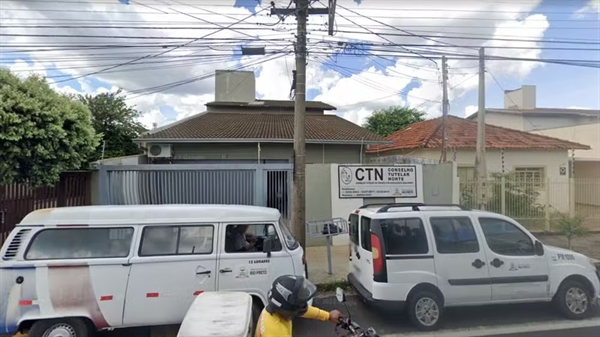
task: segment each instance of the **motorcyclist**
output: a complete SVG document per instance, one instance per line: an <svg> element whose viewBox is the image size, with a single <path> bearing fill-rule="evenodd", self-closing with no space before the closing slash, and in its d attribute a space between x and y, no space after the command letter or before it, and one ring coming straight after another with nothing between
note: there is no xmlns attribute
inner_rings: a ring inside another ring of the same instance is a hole
<svg viewBox="0 0 600 337"><path fill-rule="evenodd" d="M273 283L272 288L268 294L268 304L262 312L258 321L255 333L255 337L292 337L292 321L294 317L299 317L324 321L328 320L334 323L338 323L339 318L343 317L342 312L335 310L328 312L308 305L308 301L315 296L317 289L314 284L302 276L286 275L277 278Z"/></svg>

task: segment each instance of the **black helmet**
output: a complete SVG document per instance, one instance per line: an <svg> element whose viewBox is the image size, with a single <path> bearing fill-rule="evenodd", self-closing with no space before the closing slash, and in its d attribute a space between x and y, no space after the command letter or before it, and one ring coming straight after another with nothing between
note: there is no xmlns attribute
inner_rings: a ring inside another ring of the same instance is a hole
<svg viewBox="0 0 600 337"><path fill-rule="evenodd" d="M273 283L272 288L268 294L268 298L267 311L271 313L279 313L289 317L300 316L307 312L308 306L308 301L312 299L316 294L317 288L312 282L301 276L289 275L285 275L277 278Z"/></svg>

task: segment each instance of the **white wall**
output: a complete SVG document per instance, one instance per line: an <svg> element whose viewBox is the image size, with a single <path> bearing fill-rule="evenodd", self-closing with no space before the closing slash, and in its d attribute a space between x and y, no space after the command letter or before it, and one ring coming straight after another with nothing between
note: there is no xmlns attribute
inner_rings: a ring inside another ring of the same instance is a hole
<svg viewBox="0 0 600 337"><path fill-rule="evenodd" d="M338 166L343 164L331 164L331 206L332 218L342 217L342 218L347 219L350 213L365 204L364 199L363 198L353 199L339 199L339 192ZM397 198L395 199L397 203L406 202L423 202L423 180L422 165L417 165L416 175L417 174L417 198ZM343 235L334 236L332 241L334 245L347 245L349 242L349 237L347 233Z"/></svg>
<svg viewBox="0 0 600 337"><path fill-rule="evenodd" d="M530 131L533 133L551 137L553 137L590 146L592 150L575 150L575 158L582 160L593 160L600 161L600 121L598 123L574 126L543 130L539 131Z"/></svg>
<svg viewBox="0 0 600 337"><path fill-rule="evenodd" d="M569 158L567 150L555 150L551 151L533 150L522 150L524 151L510 150L504 151L504 157L500 150L486 150L486 162L488 173L499 173L503 172L507 173L513 171L515 167L545 167L545 176L549 182L547 187L539 191L540 195L539 202L544 204L548 195L550 196L549 203L557 209L565 212L569 210L569 179L568 175L560 176L560 167L569 167ZM475 158L475 150L458 150L455 155L453 152L448 153L448 160L455 160L458 166L474 166ZM439 158L439 150L435 149L420 149L412 153L415 157L428 158Z"/></svg>
<svg viewBox="0 0 600 337"><path fill-rule="evenodd" d="M485 120L486 124L523 131L524 129L523 115L511 114L502 114L491 112L486 112L485 116Z"/></svg>

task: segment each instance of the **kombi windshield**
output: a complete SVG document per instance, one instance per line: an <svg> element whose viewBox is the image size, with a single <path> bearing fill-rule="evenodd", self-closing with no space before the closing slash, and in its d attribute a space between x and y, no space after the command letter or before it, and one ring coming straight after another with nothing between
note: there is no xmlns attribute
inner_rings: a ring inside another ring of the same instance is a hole
<svg viewBox="0 0 600 337"><path fill-rule="evenodd" d="M280 218L279 223L283 236L283 238L285 242L288 249L293 250L294 250L299 247L299 243L298 242L293 235L291 231L283 219L284 218Z"/></svg>

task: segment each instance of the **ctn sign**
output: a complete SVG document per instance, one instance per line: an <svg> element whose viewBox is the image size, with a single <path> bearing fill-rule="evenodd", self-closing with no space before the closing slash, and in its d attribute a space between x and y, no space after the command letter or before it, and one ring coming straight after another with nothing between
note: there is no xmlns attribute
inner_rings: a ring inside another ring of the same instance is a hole
<svg viewBox="0 0 600 337"><path fill-rule="evenodd" d="M413 198L417 198L417 171L418 165L369 166L338 165L339 191L339 198L359 198L382 197Z"/></svg>

